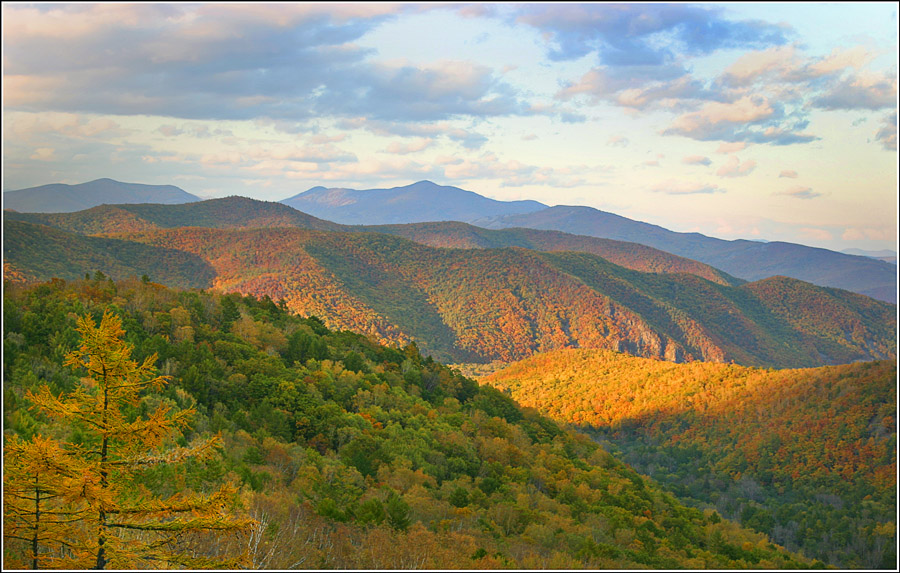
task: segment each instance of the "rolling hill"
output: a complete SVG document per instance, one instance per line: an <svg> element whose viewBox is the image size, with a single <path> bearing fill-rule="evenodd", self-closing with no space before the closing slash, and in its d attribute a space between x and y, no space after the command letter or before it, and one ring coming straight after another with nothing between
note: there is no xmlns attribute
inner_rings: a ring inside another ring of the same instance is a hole
<svg viewBox="0 0 900 573"><path fill-rule="evenodd" d="M107 237L138 248L154 247L185 256L125 257L113 271L97 265L79 269L77 261L95 264L85 253L108 247L92 238L71 234L66 238L43 239L40 232L8 234L4 242L4 260L17 272L40 279L81 277L98 269L116 278L134 269L134 275L146 274L156 281L163 276L184 276L192 261L201 261L214 272L197 273L196 280L210 277L207 287L283 300L294 313L320 316L330 327L363 332L384 343L405 344L413 339L438 359L464 362L520 359L539 352L568 347L604 348L677 361L704 360L766 366L809 366L896 357L896 307L860 295L783 278L734 286L721 285L690 274L656 274L629 270L590 253L544 253L518 248L486 249L453 249L429 247L386 234L327 232L294 228L214 229L194 227L152 230ZM42 263L44 253L52 252L53 265ZM64 269L58 261L74 261Z"/></svg>
<svg viewBox="0 0 900 573"><path fill-rule="evenodd" d="M708 363L674 364L597 350L563 350L531 357L483 378L482 382L509 393L512 398L556 419L586 427L627 461L683 498L703 507L715 506L721 514L770 535L777 543L844 568L892 568L896 559L896 536L893 525L896 508L896 361L887 361L794 370L774 370Z"/></svg>
<svg viewBox="0 0 900 573"><path fill-rule="evenodd" d="M518 227L563 231L575 234L640 243L707 264L739 278L752 281L779 275L787 276L822 286L842 288L893 303L897 302L897 267L884 261L785 242L762 242L743 240L726 241L695 233L677 233L658 226L636 221L588 207L576 206L557 206L534 212L486 218L472 222L477 225L495 229Z"/></svg>
<svg viewBox="0 0 900 573"><path fill-rule="evenodd" d="M200 198L172 185L150 185L119 182L106 178L85 183L73 185L57 183L3 193L3 208L21 212L38 213L58 213L79 211L104 204L158 203L163 204L178 204L199 201Z"/></svg>

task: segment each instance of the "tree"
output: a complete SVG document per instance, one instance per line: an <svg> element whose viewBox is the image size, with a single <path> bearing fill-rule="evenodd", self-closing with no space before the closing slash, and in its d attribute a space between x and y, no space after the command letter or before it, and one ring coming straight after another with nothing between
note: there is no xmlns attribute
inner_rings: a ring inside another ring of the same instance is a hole
<svg viewBox="0 0 900 573"><path fill-rule="evenodd" d="M63 449L57 441L37 435L27 442L13 434L6 441L4 449L4 541L8 544L26 544L27 562L4 561L4 567L37 569L73 565L60 557L74 547L70 541L77 536L78 524L88 517L89 511L86 506L74 507L66 502L77 495L78 487L77 477L82 469L76 460Z"/></svg>
<svg viewBox="0 0 900 573"><path fill-rule="evenodd" d="M141 470L162 464L176 464L192 459L207 460L221 443L218 436L183 447L164 447L188 425L195 410L189 409L172 413L164 403L146 416L138 415L142 391L162 390L169 377L155 375L155 353L140 364L131 359L132 346L125 344L121 318L106 310L99 325L90 316L79 318L77 328L82 340L80 348L66 356L64 364L87 374L76 389L65 397L54 397L45 385L37 394L29 392L27 397L43 412L76 428L82 437L81 444L66 444L67 455L83 464L79 477L80 491L72 503L85 505L84 520L92 532L79 541L79 551L90 556L91 566L98 569L109 567L120 569L168 567L172 565L194 568L215 566L228 567L244 564L245 556L214 560L189 554L183 544L189 533L206 531L233 532L247 531L254 521L230 516L226 513L228 503L237 490L228 484L210 494L178 493L165 499L157 498L136 480Z"/></svg>

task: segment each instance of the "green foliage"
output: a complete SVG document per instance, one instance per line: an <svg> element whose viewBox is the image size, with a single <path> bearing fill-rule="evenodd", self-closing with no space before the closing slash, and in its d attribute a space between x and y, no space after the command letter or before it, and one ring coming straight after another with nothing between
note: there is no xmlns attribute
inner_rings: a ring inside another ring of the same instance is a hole
<svg viewBox="0 0 900 573"><path fill-rule="evenodd" d="M11 276L73 279L98 270L115 279L145 274L167 285L205 287L214 282L220 290L254 296L248 304L248 317L258 322L280 303L297 314L321 316L321 327L365 333L381 344L402 347L415 338L424 353L440 360L469 362L510 361L561 347L603 348L674 361L705 360L759 366L799 367L896 357L896 307L850 293L777 277L744 285L710 269L693 268L687 260L640 268L612 255L624 248L593 250L572 240L524 239L510 242L549 250L540 252L519 247L467 249L429 247L387 234L313 231L291 226L278 228L141 228L114 238L77 235L30 223L11 221L4 243ZM309 351L298 338L290 349L268 345L302 363ZM211 216L190 223L217 227L237 227ZM322 336L314 322L306 322L313 335ZM561 252L570 245L592 252ZM110 294L109 285L96 285ZM297 332L281 332L287 338Z"/></svg>
<svg viewBox="0 0 900 573"><path fill-rule="evenodd" d="M198 291L176 291L137 279L115 282L113 298L86 280L29 287L12 286L5 291L8 379L5 418L19 417L24 393L42 380L56 378L61 388L78 381L60 366L76 309L98 316L115 303L139 361L157 352L158 370L173 379L164 391L148 393L148 408L164 402L198 411L183 437L187 443L206 432L221 432L224 447L208 469L187 463L183 469L143 473L141 488L173 495L189 484L212 488L231 478L243 482L242 500L261 524L250 551L255 565L284 570L294 565L344 569L465 568L736 568L805 568L810 562L770 545L763 536L724 520L715 525L630 469L592 441L530 410L523 410L500 391L479 385L420 353L415 345L387 349L356 333L328 331L318 320L291 315L272 295L268 300ZM325 345L328 357L300 359L302 334ZM12 428L46 428L47 420L37 418Z"/></svg>

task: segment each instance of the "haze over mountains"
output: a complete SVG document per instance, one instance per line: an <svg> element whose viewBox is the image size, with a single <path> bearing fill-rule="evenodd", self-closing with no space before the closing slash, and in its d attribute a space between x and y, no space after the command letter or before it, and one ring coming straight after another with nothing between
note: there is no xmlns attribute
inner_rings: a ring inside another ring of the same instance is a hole
<svg viewBox="0 0 900 573"><path fill-rule="evenodd" d="M520 246L531 248L521 231L514 241L507 235L504 243L472 229L442 227L441 238L422 239L424 229L370 228L375 225L460 221L491 229L526 228L641 244L708 265L740 279L754 281L773 276L787 276L822 286L841 288L893 303L897 301L897 266L870 256L860 256L790 243L719 239L696 233L678 233L653 225L583 206L547 206L535 201L498 201L455 187L421 181L404 187L362 190L316 187L280 202L303 213L283 213L283 223L324 230L338 230L339 224L365 226L369 230L404 235L427 244L470 248L485 246ZM101 179L93 182L72 186L57 184L4 193L5 207L21 212L59 213L76 211L104 204L151 203L169 204L193 202L200 199L175 187L129 184ZM592 252L593 246L572 247L571 237L546 250L571 250ZM164 226L204 225L189 216ZM299 221L308 215L322 220L317 223ZM224 219L217 219L216 225L228 226ZM550 237L545 236L539 241L546 246ZM464 240L458 235L461 231L470 238Z"/></svg>

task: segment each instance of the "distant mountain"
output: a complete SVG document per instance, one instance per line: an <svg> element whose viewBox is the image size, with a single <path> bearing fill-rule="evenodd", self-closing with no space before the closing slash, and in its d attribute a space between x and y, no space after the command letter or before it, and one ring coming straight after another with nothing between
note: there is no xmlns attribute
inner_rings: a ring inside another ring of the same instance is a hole
<svg viewBox="0 0 900 573"><path fill-rule="evenodd" d="M320 218L351 225L373 225L438 221L469 221L480 218L537 211L547 206L535 201L498 201L455 187L438 185L429 181L421 181L410 185L386 189L355 190L351 189L316 187L280 202Z"/></svg>
<svg viewBox="0 0 900 573"><path fill-rule="evenodd" d="M841 251L846 254L869 257L893 264L897 265L897 253L890 250L886 250L872 251L860 249L852 249L845 249Z"/></svg>
<svg viewBox="0 0 900 573"><path fill-rule="evenodd" d="M183 228L151 230L105 238L115 244L96 244L99 238L82 236L10 220L4 238L4 261L17 276L71 279L100 270L114 278L144 274L163 283L161 277L182 277L196 263L204 263L192 285L205 278L202 287L286 301L287 309L302 315L316 315L332 328L362 332L381 342L402 345L414 340L437 359L470 362L520 359L539 352L568 347L603 348L674 361L701 360L763 366L810 366L896 357L896 307L853 293L778 277L734 287L718 284L690 274L657 274L629 270L590 253L540 252L520 248L462 249L434 248L385 234L316 231L289 227L238 229ZM112 247L118 250L111 269L99 265ZM150 247L163 249L153 257L144 251ZM29 225L28 233L16 232L15 225Z"/></svg>
<svg viewBox="0 0 900 573"><path fill-rule="evenodd" d="M785 242L764 242L744 240L729 241L710 237L697 233L677 233L658 226L633 220L614 214L583 206L556 206L534 212L490 217L472 221L477 225L493 229L516 227L563 231L576 234L639 243L705 263L741 279L752 281L779 275L795 278L818 285L841 288L893 303L897 303L897 268L883 261Z"/></svg>
<svg viewBox="0 0 900 573"><path fill-rule="evenodd" d="M172 185L150 185L118 182L111 179L105 178L77 185L59 184L51 184L3 193L3 208L20 212L41 213L55 213L74 212L105 204L123 204L144 203L177 204L199 201L200 198Z"/></svg>

